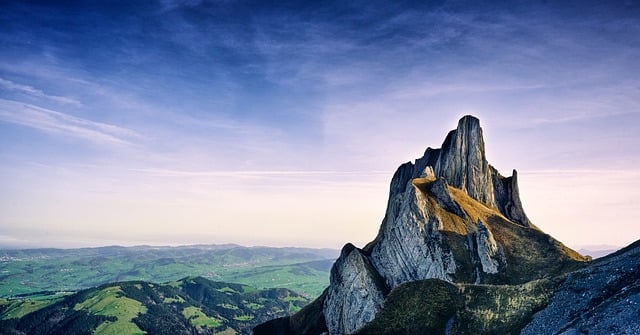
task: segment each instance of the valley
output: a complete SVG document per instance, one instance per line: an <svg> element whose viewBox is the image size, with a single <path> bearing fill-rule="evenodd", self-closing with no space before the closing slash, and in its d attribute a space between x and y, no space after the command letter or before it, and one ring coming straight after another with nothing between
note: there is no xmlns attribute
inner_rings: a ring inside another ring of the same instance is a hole
<svg viewBox="0 0 640 335"><path fill-rule="evenodd" d="M174 247L111 247L71 249L0 250L0 334L59 334L78 333L111 334L173 334L178 331L196 334L246 334L258 323L298 311L328 285L330 267L339 251L328 249L252 247L232 245L198 245Z"/></svg>
<svg viewBox="0 0 640 335"><path fill-rule="evenodd" d="M0 250L0 297L24 297L61 292L71 292L112 282L137 280L161 283L175 280L188 276L199 276L212 280L239 283L261 288L287 288L309 297L316 297L328 284L328 272L333 261L338 254L338 250L324 249L295 248L244 247L236 245L202 245L200 246L160 247L141 246L137 247L110 247L75 249L48 249Z"/></svg>

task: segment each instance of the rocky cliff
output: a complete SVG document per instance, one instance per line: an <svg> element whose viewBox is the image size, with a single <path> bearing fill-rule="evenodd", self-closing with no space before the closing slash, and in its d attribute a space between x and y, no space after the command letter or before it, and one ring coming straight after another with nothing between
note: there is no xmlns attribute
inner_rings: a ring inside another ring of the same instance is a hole
<svg viewBox="0 0 640 335"><path fill-rule="evenodd" d="M351 244L347 244L342 250L341 254L331 270L331 283L323 308L329 333L336 334L353 333L367 323L373 320L377 311L381 310L388 289L379 274L373 267L369 260L361 251Z"/></svg>
<svg viewBox="0 0 640 335"><path fill-rule="evenodd" d="M423 157L400 166L392 178L386 213L376 239L360 250L350 244L346 245L331 272L330 286L324 299L322 311L329 334L353 334L375 318L384 305L388 292L407 282L432 279L461 284L521 284L534 280L556 276L582 267L587 259L566 247L531 224L524 211L519 197L516 171L509 177L503 177L487 162L482 131L478 119L466 115L460 120L456 129L450 131L440 149L427 148ZM289 328L281 334L297 334Z"/></svg>

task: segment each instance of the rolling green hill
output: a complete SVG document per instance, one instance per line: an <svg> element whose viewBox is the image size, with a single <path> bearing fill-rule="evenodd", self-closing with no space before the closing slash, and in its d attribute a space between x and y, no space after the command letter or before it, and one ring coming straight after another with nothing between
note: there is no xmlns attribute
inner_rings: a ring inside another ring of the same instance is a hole
<svg viewBox="0 0 640 335"><path fill-rule="evenodd" d="M112 282L137 280L155 282L166 282L189 276L201 276L212 280L241 283L260 288L285 287L310 297L318 296L328 284L330 267L333 261L338 255L338 251L329 249L242 247L237 245L201 245L177 247L110 247L75 249L54 249L0 250L0 297L14 297L38 293L69 292L101 285Z"/></svg>
<svg viewBox="0 0 640 335"><path fill-rule="evenodd" d="M183 279L162 284L137 281L111 283L95 288L83 290L73 294L39 297L39 303L25 300L0 300L0 334L96 334L100 335L153 334L246 334L258 323L298 311L309 302L307 298L290 290L284 289L273 289L259 290L246 285L216 282L200 277L188 277Z"/></svg>

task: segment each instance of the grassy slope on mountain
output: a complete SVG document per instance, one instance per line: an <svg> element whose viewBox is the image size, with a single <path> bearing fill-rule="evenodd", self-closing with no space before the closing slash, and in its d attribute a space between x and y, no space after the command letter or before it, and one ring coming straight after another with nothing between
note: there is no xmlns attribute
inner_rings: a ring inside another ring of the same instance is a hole
<svg viewBox="0 0 640 335"><path fill-rule="evenodd" d="M487 276L488 282L493 283L510 283L519 284L531 280L551 277L563 274L586 266L590 258L582 256L553 238L535 227L527 227L511 222L494 209L489 208L471 198L463 191L449 186L450 191L454 198L474 221L481 220L490 228L497 243L502 246L508 264L498 275Z"/></svg>
<svg viewBox="0 0 640 335"><path fill-rule="evenodd" d="M97 291L88 296L86 300L76 304L73 309L79 311L86 311L94 315L101 315L114 318L114 321L107 321L99 325L94 334L144 334L144 332L136 325L131 321L136 317L147 312L147 308L139 301L126 297L123 292L120 286L110 286Z"/></svg>
<svg viewBox="0 0 640 335"><path fill-rule="evenodd" d="M221 332L247 334L253 326L264 321L296 312L309 302L306 298L286 289L257 290L245 285L215 282L199 277L194 277L164 284L154 284L146 282L120 282L78 292L48 306L19 318L14 318L0 321L0 333L13 334L60 334L83 333L106 334L141 334L145 333L162 334L208 334L214 331Z"/></svg>
<svg viewBox="0 0 640 335"><path fill-rule="evenodd" d="M448 320L454 316L457 308L464 303L455 286L443 281L435 280L427 280L407 283L393 289L385 301L385 306L372 322L359 331L358 334L390 334L395 332L407 334L435 334L444 333Z"/></svg>
<svg viewBox="0 0 640 335"><path fill-rule="evenodd" d="M68 293L60 294L52 293L50 294L42 294L32 295L18 299L4 299L0 298L0 320L21 318L22 316L45 307L62 300L66 296L70 294Z"/></svg>
<svg viewBox="0 0 640 335"><path fill-rule="evenodd" d="M495 209L486 206L470 197L462 190L449 186L449 191L454 201L459 204L469 218L462 218L440 207L432 196L425 190L426 186L421 184L420 190L426 195L434 214L441 218L443 224L442 231L446 241L457 262L456 282L475 282L475 273L472 259L469 253L467 243L467 235L476 229L476 223L480 220L488 227L497 243L501 245L506 261L506 267L501 268L499 273L494 275L483 274L482 282L489 284L521 284L531 280L557 276L583 267L588 264L589 259L568 248L558 241L534 227L527 227L511 222Z"/></svg>
<svg viewBox="0 0 640 335"><path fill-rule="evenodd" d="M253 335L288 335L311 334L320 334L328 332L323 312L323 306L328 290L327 288L321 295L298 312L292 315L270 320L257 326L253 330Z"/></svg>
<svg viewBox="0 0 640 335"><path fill-rule="evenodd" d="M44 291L74 291L113 282L135 280L162 282L176 280L185 276L200 276L214 280L242 283L261 288L285 287L312 297L318 296L328 284L330 265L338 254L338 250L293 248L242 247L233 245L220 246L152 247L112 247L77 249L0 250L0 297L12 297Z"/></svg>
<svg viewBox="0 0 640 335"><path fill-rule="evenodd" d="M521 285L485 285L455 284L433 279L402 284L390 292L382 311L373 320L356 334L450 334L454 335L515 334L529 321L534 313L546 305L559 282L548 280L535 281Z"/></svg>
<svg viewBox="0 0 640 335"><path fill-rule="evenodd" d="M73 308L78 304L85 301L91 297L98 289L89 289L65 297L59 301L18 318L14 318L5 320L0 320L0 330L2 334L46 334L50 335L77 334L86 334L88 329L95 329L101 324L107 321L116 321L115 317L93 314L87 310L77 310Z"/></svg>
<svg viewBox="0 0 640 335"><path fill-rule="evenodd" d="M532 281L521 285L458 285L461 294L466 302L456 315L455 324L452 328L452 334L518 334L520 329L530 321L534 313L548 304L549 300L562 280L558 279L544 279Z"/></svg>

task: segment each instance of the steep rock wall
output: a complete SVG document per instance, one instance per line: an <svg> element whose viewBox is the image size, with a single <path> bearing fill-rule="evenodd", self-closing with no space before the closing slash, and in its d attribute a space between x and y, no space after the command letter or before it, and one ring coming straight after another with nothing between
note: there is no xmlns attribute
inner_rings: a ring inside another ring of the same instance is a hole
<svg viewBox="0 0 640 335"><path fill-rule="evenodd" d="M340 256L332 268L330 278L331 283L324 304L324 313L329 334L349 334L353 333L372 320L382 307L388 288L382 281L379 275L371 265L367 257L351 244L347 244L343 248Z"/></svg>

